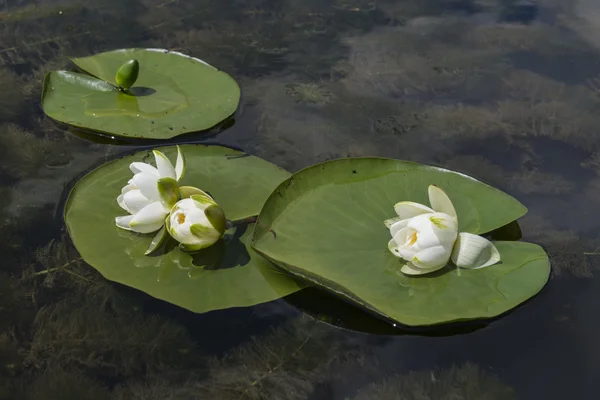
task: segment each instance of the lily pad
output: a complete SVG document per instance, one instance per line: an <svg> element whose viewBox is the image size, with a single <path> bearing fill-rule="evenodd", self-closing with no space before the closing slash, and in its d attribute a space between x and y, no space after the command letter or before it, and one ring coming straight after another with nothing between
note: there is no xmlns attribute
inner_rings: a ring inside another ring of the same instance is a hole
<svg viewBox="0 0 600 400"><path fill-rule="evenodd" d="M523 215L527 209L511 196L470 177L444 169L397 160L373 158L358 158L331 161L302 170L281 184L270 197L261 211L254 235L253 248L293 275L327 290L384 319L410 326L421 326L493 317L502 314L536 294L546 284L550 269L548 258L539 246L521 242L495 242L502 258L502 264L476 270L458 270L449 266L433 274L416 277L406 276L400 272L401 262L387 250L390 233L382 221L394 216L393 205L400 201L412 201L427 204L427 189L430 184L438 185L448 194L457 211L460 231L481 234L505 225Z"/></svg>
<svg viewBox="0 0 600 400"><path fill-rule="evenodd" d="M114 136L134 138L167 139L186 133L205 130L215 126L232 115L237 109L240 98L240 88L232 77L201 60L176 52L160 49L125 49L101 53L93 56L71 59L85 73L58 71L49 72L44 81L42 100L42 109L52 119L77 127ZM138 60L140 66L138 78L128 92L119 91L115 78L120 66L132 59Z"/></svg>
<svg viewBox="0 0 600 400"><path fill-rule="evenodd" d="M109 162L89 173L74 185L65 206L65 222L75 246L85 261L97 270L106 278L143 291L150 295L195 312L204 312L232 307L249 306L277 299L301 289L299 284L273 267L271 263L257 254L249 245L254 225L230 230L225 240L203 252L192 255L181 252L175 247L157 256L144 255L154 235L142 235L116 228L114 218L124 212L116 203L116 196L131 177L130 162L145 161L150 154L144 151ZM289 176L287 172L259 158L234 150L217 146L195 145L180 145L188 166L181 184L199 187L210 193L223 209L230 220L238 220L257 215L262 205L276 186ZM171 159L176 159L176 147L159 148Z"/></svg>

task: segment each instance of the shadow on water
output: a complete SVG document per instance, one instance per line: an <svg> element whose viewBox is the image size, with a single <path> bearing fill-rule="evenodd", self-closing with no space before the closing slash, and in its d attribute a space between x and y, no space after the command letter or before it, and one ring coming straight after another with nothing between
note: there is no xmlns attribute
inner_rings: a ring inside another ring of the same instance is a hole
<svg viewBox="0 0 600 400"><path fill-rule="evenodd" d="M134 96L139 97L149 96L157 92L154 88L146 87L136 86L129 89L128 92Z"/></svg>
<svg viewBox="0 0 600 400"><path fill-rule="evenodd" d="M312 287L298 292L284 298L285 301L307 314L318 320L338 328L358 332L379 335L411 335L437 337L441 337L465 334L474 332L487 326L490 321L480 322L452 323L439 326L413 328L392 323L376 317L369 313L358 308L323 290Z"/></svg>
<svg viewBox="0 0 600 400"><path fill-rule="evenodd" d="M67 131L80 138L93 143L98 144L121 146L157 146L171 143L173 144L189 142L200 143L215 138L222 132L234 126L236 122L236 114L232 116L212 128L202 131L185 133L174 138L162 139L145 139L120 136L116 136L101 132L97 132L71 126L54 121L55 124L63 130Z"/></svg>
<svg viewBox="0 0 600 400"><path fill-rule="evenodd" d="M192 262L195 266L204 267L205 270L219 270L246 266L250 261L250 255L245 245L239 240L247 229L247 225L242 227L238 227L233 235L227 235L212 246L195 253L194 253Z"/></svg>

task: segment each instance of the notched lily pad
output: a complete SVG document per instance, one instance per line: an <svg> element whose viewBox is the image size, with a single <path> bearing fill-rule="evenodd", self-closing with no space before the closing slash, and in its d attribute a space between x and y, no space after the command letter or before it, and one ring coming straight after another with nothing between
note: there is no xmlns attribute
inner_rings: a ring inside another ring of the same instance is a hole
<svg viewBox="0 0 600 400"><path fill-rule="evenodd" d="M159 49L124 49L101 53L90 57L76 58L71 59L83 72L61 71L52 71L45 77L42 98L42 107L45 113L53 119L76 127L114 136L135 138L168 139L185 133L205 130L213 127L233 115L239 105L240 89L236 82L227 74L198 59L180 53ZM116 78L121 67L133 60L139 62L139 74L133 85L126 90L119 90Z"/></svg>
<svg viewBox="0 0 600 400"><path fill-rule="evenodd" d="M546 253L537 245L520 242L494 242L501 254L502 264L476 270L446 268L430 275L411 277L400 273L402 262L388 251L387 244L391 235L382 222L393 215L393 205L401 200L427 204L427 187L432 184L439 186L448 194L458 213L459 231L481 234L506 225L524 214L527 208L510 196L470 177L444 169L397 160L373 158L356 158L330 161L300 171L281 184L270 197L260 213L253 239L253 248L291 274L323 288L364 309L387 320L410 326L422 326L494 317L515 307L541 290L549 276L550 266Z"/></svg>
<svg viewBox="0 0 600 400"><path fill-rule="evenodd" d="M256 253L249 245L254 225L229 230L224 240L204 251L194 254L186 254L172 244L161 242L150 256L144 255L155 235L141 235L116 228L114 218L124 212L117 204L116 197L131 177L130 162L143 161L148 152L144 151L109 162L86 175L73 187L65 206L65 222L75 246L85 261L107 278L143 291L150 295L195 312L204 312L232 307L249 306L277 299L299 290L301 285L273 267L271 263ZM274 188L289 176L287 172L261 159L225 147L198 145L180 145L186 158L187 170L180 184L199 187L210 193L224 210L230 220L239 220L256 215ZM159 148L171 159L176 159L176 147Z"/></svg>

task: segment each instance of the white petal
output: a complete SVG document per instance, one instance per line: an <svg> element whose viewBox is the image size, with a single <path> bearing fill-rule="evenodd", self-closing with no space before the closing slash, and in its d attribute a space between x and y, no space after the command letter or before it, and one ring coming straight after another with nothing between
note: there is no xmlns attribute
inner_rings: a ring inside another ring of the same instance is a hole
<svg viewBox="0 0 600 400"><path fill-rule="evenodd" d="M423 269L432 268L441 268L445 266L448 262L450 258L452 251L452 246L443 247L445 246L435 246L423 250L415 254L411 261L414 265L418 267Z"/></svg>
<svg viewBox="0 0 600 400"><path fill-rule="evenodd" d="M134 162L130 164L130 170L135 174L142 172L148 173L154 175L158 177L159 173L157 169L153 166L149 164L141 162Z"/></svg>
<svg viewBox="0 0 600 400"><path fill-rule="evenodd" d="M435 246L442 245L446 245L453 246L457 236L458 230L453 218L446 214L438 213L426 214L415 217L409 220L407 227L414 229L418 232L417 241L415 245L417 249L424 249Z"/></svg>
<svg viewBox="0 0 600 400"><path fill-rule="evenodd" d="M121 194L125 194L127 192L132 190L136 190L138 188L133 184L133 180L131 178L128 182L128 184L122 188L121 193Z"/></svg>
<svg viewBox="0 0 600 400"><path fill-rule="evenodd" d="M124 202L124 195L122 194L117 197L117 202L120 207L126 211L130 212L129 211L127 207Z"/></svg>
<svg viewBox="0 0 600 400"><path fill-rule="evenodd" d="M191 233L190 228L190 224L187 220L187 216L185 212L179 209L176 209L177 205L176 205L171 213L168 218L170 219L170 227L169 234L176 240L181 243L194 244L196 240L195 236ZM182 215L185 217L183 224L179 222Z"/></svg>
<svg viewBox="0 0 600 400"><path fill-rule="evenodd" d="M403 228L394 235L393 239L396 243L398 245L397 252L404 260L410 261L416 253L416 249L413 248L413 244L408 240L408 236L414 234L414 229L410 228Z"/></svg>
<svg viewBox="0 0 600 400"><path fill-rule="evenodd" d="M177 157L175 169L176 173L176 180L179 181L183 178L186 168L186 161L181 150L179 146L177 146Z"/></svg>
<svg viewBox="0 0 600 400"><path fill-rule="evenodd" d="M459 234L458 238L453 250L451 258L455 265L462 268L472 269L483 268L500 262L500 254L492 242L481 236L464 232Z"/></svg>
<svg viewBox="0 0 600 400"><path fill-rule="evenodd" d="M429 200L432 208L437 212L443 213L447 214L456 219L457 215L454 207L450 199L444 191L439 187L434 185L430 185L428 189Z"/></svg>
<svg viewBox="0 0 600 400"><path fill-rule="evenodd" d="M401 268L401 272L407 275L421 275L429 273L434 272L442 268L443 268L443 266L438 268L431 268L425 269L419 268L415 265L411 263L407 263Z"/></svg>
<svg viewBox="0 0 600 400"><path fill-rule="evenodd" d="M386 227L386 228L390 229L393 224L402 220L402 218L398 217L394 217L389 219L384 220L384 224Z"/></svg>
<svg viewBox="0 0 600 400"><path fill-rule="evenodd" d="M456 219L449 215L444 213L437 213L429 215L429 221L431 221L431 228L433 233L437 236L439 241L444 244L449 243L454 243L457 237L458 233L458 228Z"/></svg>
<svg viewBox="0 0 600 400"><path fill-rule="evenodd" d="M131 190L123 195L123 202L127 211L132 214L135 214L148 205L153 202L147 198L142 194L140 190Z"/></svg>
<svg viewBox="0 0 600 400"><path fill-rule="evenodd" d="M141 233L148 233L153 232L159 229L163 226L165 217L168 213L168 212L160 202L155 202L148 205L142 209L134 216L129 225L133 231Z"/></svg>
<svg viewBox="0 0 600 400"><path fill-rule="evenodd" d="M161 178L168 177L176 179L176 172L170 160L166 156L165 154L156 150L152 150L155 157L156 164L158 169L159 175Z"/></svg>
<svg viewBox="0 0 600 400"><path fill-rule="evenodd" d="M391 253L395 256L399 258L402 258L401 254L399 253L398 246L394 239L391 239L388 243L388 248Z"/></svg>
<svg viewBox="0 0 600 400"><path fill-rule="evenodd" d="M145 197L151 200L156 201L161 199L157 184L158 180L158 176L143 172L140 172L132 178L133 183L141 192Z"/></svg>
<svg viewBox="0 0 600 400"><path fill-rule="evenodd" d="M394 208L398 216L402 219L406 219L414 217L420 215L428 213L433 213L434 210L424 205L417 203L408 201L400 202L395 204Z"/></svg>
<svg viewBox="0 0 600 400"><path fill-rule="evenodd" d="M390 228L390 232L393 238L395 236L397 232L404 228L408 225L409 219L403 219L405 220L401 220L393 224Z"/></svg>
<svg viewBox="0 0 600 400"><path fill-rule="evenodd" d="M124 229L128 230L132 230L130 226L129 225L132 219L133 219L133 215L129 215L127 216L120 216L115 218L115 222L118 227Z"/></svg>

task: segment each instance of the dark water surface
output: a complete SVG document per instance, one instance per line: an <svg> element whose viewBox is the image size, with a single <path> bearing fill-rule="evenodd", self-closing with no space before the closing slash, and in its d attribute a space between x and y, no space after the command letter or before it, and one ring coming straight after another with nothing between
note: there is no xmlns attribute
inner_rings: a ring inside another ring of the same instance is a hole
<svg viewBox="0 0 600 400"><path fill-rule="evenodd" d="M495 399L597 399L600 371L600 3L593 0L42 0L0 0L0 379L0 399L165 400L212 399L377 399L426 400ZM512 194L530 209L520 223L523 239L543 246L552 259L552 278L544 290L532 300L496 321L417 333L398 331L319 292L311 290L255 307L197 315L105 280L78 259L58 215L66 186L88 169L122 153L135 151L136 146L91 143L44 118L39 101L44 73L66 66L68 56L81 56L122 47L159 47L180 51L202 59L231 74L243 87L243 102L234 124L217 134L188 138L236 147L293 171L321 161L345 156L385 156L432 164L464 172ZM70 262L70 268L39 274Z"/></svg>

